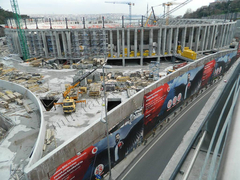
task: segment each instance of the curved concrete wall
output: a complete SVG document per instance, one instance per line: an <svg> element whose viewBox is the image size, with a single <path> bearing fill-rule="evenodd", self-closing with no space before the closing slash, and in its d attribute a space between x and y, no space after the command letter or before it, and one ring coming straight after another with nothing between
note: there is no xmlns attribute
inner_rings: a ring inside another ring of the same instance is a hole
<svg viewBox="0 0 240 180"><path fill-rule="evenodd" d="M25 172L28 179L33 179L46 180L50 178L53 174L58 166L67 160L76 155L77 152L80 152L99 141L105 136L105 124L99 121L95 121L97 122L87 129L82 133L77 135L71 139L70 139L61 145L41 159L26 170ZM213 54L211 54L198 60L183 67L180 70L170 74L168 76L164 77L152 84L140 91L129 99L123 103L111 110L108 114L108 120L110 129L112 128L135 111L137 108L142 107L144 94L148 93L157 87L166 83L184 73L188 71L204 64L214 59L222 56L237 50L235 48L230 50L226 50Z"/></svg>
<svg viewBox="0 0 240 180"><path fill-rule="evenodd" d="M30 91L24 87L20 85L10 82L2 80L0 80L0 85L6 89L7 89L18 92L27 97L35 104L39 111L40 117L40 128L38 136L32 155L28 164L26 168L32 165L39 160L42 156L42 151L45 138L46 128L46 124L44 120L43 114L43 110L41 104L41 103L35 95Z"/></svg>

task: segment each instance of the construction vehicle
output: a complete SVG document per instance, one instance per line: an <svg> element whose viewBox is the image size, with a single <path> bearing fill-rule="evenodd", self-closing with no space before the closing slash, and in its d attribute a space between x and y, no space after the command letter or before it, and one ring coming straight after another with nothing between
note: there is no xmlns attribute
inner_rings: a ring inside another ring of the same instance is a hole
<svg viewBox="0 0 240 180"><path fill-rule="evenodd" d="M155 26L157 21L154 11L153 6L150 8L152 9L150 14L145 23L144 27L146 27L150 18L151 18L152 13L153 15L154 21L153 19L153 23ZM159 6L159 5L158 4L158 6Z"/></svg>
<svg viewBox="0 0 240 180"><path fill-rule="evenodd" d="M191 49L188 48L190 47L184 47L184 50L181 54L181 56L194 60L198 59L197 58L197 53L196 52L191 50Z"/></svg>
<svg viewBox="0 0 240 180"><path fill-rule="evenodd" d="M86 93L86 87L76 88L81 82L83 80L88 76L98 69L96 68L84 74L78 79L75 81L70 85L65 85L66 90L63 93L63 102L55 103L54 104L55 109L56 109L56 105L62 105L63 109L63 111L65 114L75 112L76 110L76 104L79 103L85 103L86 105L86 100L78 100L79 94L85 93L83 92L85 91Z"/></svg>

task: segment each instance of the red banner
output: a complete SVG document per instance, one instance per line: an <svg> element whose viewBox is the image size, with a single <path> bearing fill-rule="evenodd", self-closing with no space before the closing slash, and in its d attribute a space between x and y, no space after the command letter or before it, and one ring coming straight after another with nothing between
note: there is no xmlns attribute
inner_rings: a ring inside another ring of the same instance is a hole
<svg viewBox="0 0 240 180"><path fill-rule="evenodd" d="M239 41L237 53L237 60L240 56L240 41Z"/></svg>
<svg viewBox="0 0 240 180"><path fill-rule="evenodd" d="M157 116L160 111L165 100L167 96L170 89L169 85L166 82L165 84L144 95L144 114L145 120L144 118L144 123L146 126L148 122L152 121L153 118Z"/></svg>
<svg viewBox="0 0 240 180"><path fill-rule="evenodd" d="M216 61L214 60L211 61L205 64L202 77L201 87L205 86L205 84L206 86L211 76L212 75L215 68Z"/></svg>
<svg viewBox="0 0 240 180"><path fill-rule="evenodd" d="M91 163L91 159L94 157L97 152L97 147L91 146L77 155L68 160L59 166L54 174L51 178L50 180L61 180L83 179L84 176Z"/></svg>

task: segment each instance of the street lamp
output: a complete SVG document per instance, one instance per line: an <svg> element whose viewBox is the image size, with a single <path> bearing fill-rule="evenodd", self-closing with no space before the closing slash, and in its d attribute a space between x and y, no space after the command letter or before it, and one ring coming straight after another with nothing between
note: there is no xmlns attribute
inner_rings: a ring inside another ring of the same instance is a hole
<svg viewBox="0 0 240 180"><path fill-rule="evenodd" d="M107 136L107 143L108 153L109 169L109 180L111 180L111 161L110 152L109 137L108 122L107 117L107 113L106 98L106 93L105 78L105 74L104 69L110 69L113 67L109 65L104 65L102 66L103 72L103 82L104 94L104 98L105 114L105 121L101 119L101 121L105 123L106 124Z"/></svg>

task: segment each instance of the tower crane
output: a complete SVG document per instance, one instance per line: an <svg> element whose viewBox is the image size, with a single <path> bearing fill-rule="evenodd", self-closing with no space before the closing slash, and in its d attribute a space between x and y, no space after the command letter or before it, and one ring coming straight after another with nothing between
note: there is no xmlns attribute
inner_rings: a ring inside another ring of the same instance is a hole
<svg viewBox="0 0 240 180"><path fill-rule="evenodd" d="M113 1L105 1L105 3L109 3L118 4L125 4L129 5L129 12L130 26L131 24L131 10L132 6L136 5L135 4L131 2L127 2Z"/></svg>
<svg viewBox="0 0 240 180"><path fill-rule="evenodd" d="M181 3L171 2L169 2L171 3L167 2L172 5L175 4L180 4L174 8L170 10L169 9L170 4L169 6L168 4L167 12L166 15L164 11L164 15L159 18L165 18L167 15L166 21L166 25L168 25L169 15L174 12L176 11L187 4L193 0L187 0ZM164 9L165 12L165 5L168 3L163 3Z"/></svg>
<svg viewBox="0 0 240 180"><path fill-rule="evenodd" d="M11 5L13 13L15 14L15 20L17 27L17 31L19 39L21 49L24 61L25 60L29 58L29 53L26 39L25 34L23 29L22 31L22 26L20 13L18 5L17 0L10 0Z"/></svg>
<svg viewBox="0 0 240 180"><path fill-rule="evenodd" d="M169 2L161 4L164 6L164 16L166 19L166 25L170 24L169 23L169 14L170 6L178 4L179 4L181 3L173 2ZM165 8L167 5L167 12L165 15Z"/></svg>

